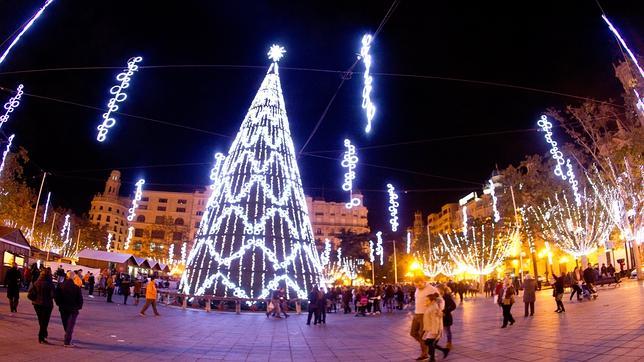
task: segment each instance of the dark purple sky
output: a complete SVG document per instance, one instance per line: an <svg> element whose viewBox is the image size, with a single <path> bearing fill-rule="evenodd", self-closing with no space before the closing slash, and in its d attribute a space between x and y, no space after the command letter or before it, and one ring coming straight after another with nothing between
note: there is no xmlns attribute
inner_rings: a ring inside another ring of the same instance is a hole
<svg viewBox="0 0 644 362"><path fill-rule="evenodd" d="M11 71L66 67L122 66L131 55L144 56L143 66L188 64L269 66L264 54L272 42L284 45L288 52L280 65L287 67L345 70L354 62L363 33L374 31L392 1L348 2L229 2L225 5L202 1L102 1L56 0L0 67L0 86L13 89L21 81L28 93L103 108L117 69L58 71L6 74ZM402 1L373 46L373 72L425 75L507 83L600 99L619 98L622 89L613 75L613 66L621 57L617 44L600 17L600 11L595 1L483 2L434 2ZM101 190L110 168L122 169L124 181L131 182L144 175L148 183L183 188L206 184L214 151L227 151L231 139L120 115L105 144L95 142L95 127L99 124L101 111L39 98L25 97L22 106L2 130L17 134L15 143L27 148L34 163L28 170L36 185L38 167L52 173L45 186L54 193L54 204L85 212L93 194ZM345 136L363 146L531 128L546 107L562 107L577 100L548 94L462 82L383 75L375 76L372 96L378 107L372 135L363 135L364 117L360 108L361 75L354 75L342 88L328 114L305 151L340 150ZM356 184L365 191L372 227L384 227L386 195L382 191L387 181L407 190L456 189L407 193L401 200L403 227L414 209L432 211L480 187L495 168L520 161L527 154L546 152L546 145L536 131L480 137L470 137L359 151L360 161L416 173L359 165ZM265 68L175 68L142 69L132 82L123 112L228 135L234 135L265 73ZM339 74L281 69L282 84L296 149L303 145L339 83ZM343 201L346 195L339 192L342 172L338 162L306 155L299 159L306 193ZM636 1L603 1L604 9L635 49L642 49L642 5ZM10 0L0 3L0 39L4 40L45 1ZM179 167L141 167L137 166L198 163ZM427 173L463 180L459 182L431 177ZM134 185L125 184L122 192L130 192ZM321 153L336 158L339 153ZM10 95L0 91L1 100Z"/></svg>

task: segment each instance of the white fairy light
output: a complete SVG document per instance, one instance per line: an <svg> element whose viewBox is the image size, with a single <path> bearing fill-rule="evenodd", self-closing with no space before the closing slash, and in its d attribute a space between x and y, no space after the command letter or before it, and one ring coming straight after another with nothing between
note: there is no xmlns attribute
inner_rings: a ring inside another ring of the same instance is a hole
<svg viewBox="0 0 644 362"><path fill-rule="evenodd" d="M639 71L640 77L644 78L644 71L640 65L637 58L630 49L617 30L604 14L602 17L605 22L606 22L610 29L626 51L629 56Z"/></svg>
<svg viewBox="0 0 644 362"><path fill-rule="evenodd" d="M344 139L344 145L346 148L341 165L342 167L347 169L347 171L344 175L344 181L342 185L342 189L349 192L349 201L345 205L346 209L350 209L355 206L356 207L360 205L360 199L353 196L353 181L356 177L355 169L358 161L358 157L356 155L356 149L349 139Z"/></svg>
<svg viewBox="0 0 644 362"><path fill-rule="evenodd" d="M570 160L571 159L567 159L566 162L567 171L566 174L568 177L569 184L570 184L573 191L573 195L574 195L577 206L581 206L581 196L579 193L578 182L574 174Z"/></svg>
<svg viewBox="0 0 644 362"><path fill-rule="evenodd" d="M409 231L407 231L406 238L406 253L408 253L408 255L411 251L411 232Z"/></svg>
<svg viewBox="0 0 644 362"><path fill-rule="evenodd" d="M399 225L398 222L398 216L397 218L399 204L396 200L398 199L398 195L395 193L395 189L393 185L389 183L387 186L387 191L389 195L389 205L388 209L390 214L390 220L391 228L392 232L396 232Z"/></svg>
<svg viewBox="0 0 644 362"><path fill-rule="evenodd" d="M545 133L545 139L551 146L550 154L556 162L554 173L563 180L567 180L573 191L577 205L581 206L581 196L578 189L578 182L576 179L569 159L564 160L563 153L558 149L557 142L552 139L553 132L551 132L552 126L551 122L548 121L547 116L542 115L538 123L538 124ZM565 164L567 168L565 174L562 167Z"/></svg>
<svg viewBox="0 0 644 362"><path fill-rule="evenodd" d="M553 134L551 131L552 127L552 123L548 119L546 115L542 115L537 124L545 134L545 140L551 145L550 153L556 162L554 173L563 180L566 180L566 176L563 171L562 167L565 163L564 159L563 154L558 147L558 143L552 139Z"/></svg>
<svg viewBox="0 0 644 362"><path fill-rule="evenodd" d="M47 0L45 3L31 18L9 45L5 51L0 58L0 64L2 64L13 47L17 44L20 39L29 29L42 14L45 10L54 0Z"/></svg>
<svg viewBox="0 0 644 362"><path fill-rule="evenodd" d="M612 162L608 161L606 169L607 178L602 177L599 171L595 167L592 175L587 175L587 178L602 206L609 216L614 225L619 229L623 237L626 242L640 244L644 243L644 193L642 192L644 176L644 165L635 166L631 166L629 162L625 160L621 170L615 167Z"/></svg>
<svg viewBox="0 0 644 362"><path fill-rule="evenodd" d="M138 202L141 200L142 196L142 188L145 183L145 179L140 179L135 183L136 188L134 197L132 201L132 206L128 209L128 213L127 220L131 222L132 220L133 222L136 215L136 210L138 206Z"/></svg>
<svg viewBox="0 0 644 362"><path fill-rule="evenodd" d="M71 226L70 221L70 216L71 215L67 214L64 221L63 227L61 231L60 236L63 240L63 244L65 245L69 243L70 239L69 238Z"/></svg>
<svg viewBox="0 0 644 362"><path fill-rule="evenodd" d="M112 233L108 233L106 247L106 251L110 252L111 250L111 246L113 237Z"/></svg>
<svg viewBox="0 0 644 362"><path fill-rule="evenodd" d="M369 259L372 264L375 260L375 256L374 253L375 251L374 244L373 240L369 240Z"/></svg>
<svg viewBox="0 0 644 362"><path fill-rule="evenodd" d="M128 232L125 243L124 244L124 250L128 250L131 242L134 235L134 230L135 230L134 226L129 226L128 228Z"/></svg>
<svg viewBox="0 0 644 362"><path fill-rule="evenodd" d="M0 116L0 128L8 121L12 112L20 105L20 101L24 92L23 91L24 86L21 83L16 90L16 94L7 101L4 105L5 113Z"/></svg>
<svg viewBox="0 0 644 362"><path fill-rule="evenodd" d="M372 36L369 34L365 34L362 39L362 45L360 53L360 57L365 65L365 69L363 77L364 81L364 86L362 92L362 107L365 111L367 122L364 132L369 133L372 127L372 121L375 115L376 109L375 105L371 102L370 94L372 90L372 83L373 79L370 73L370 69L372 61L371 55L369 52L371 46Z"/></svg>
<svg viewBox="0 0 644 362"><path fill-rule="evenodd" d="M322 267L323 266L327 266L328 265L330 261L331 247L331 243L329 239L325 239L325 245L324 250L320 258Z"/></svg>
<svg viewBox="0 0 644 362"><path fill-rule="evenodd" d="M463 227L462 229L463 237L466 237L466 235L468 228L468 223L467 209L466 205L463 205L462 207L463 221Z"/></svg>
<svg viewBox="0 0 644 362"><path fill-rule="evenodd" d="M122 82L112 87L109 91L113 96L108 102L107 105L108 110L102 116L103 121L97 128L98 132L97 136L97 140L101 142L105 141L108 132L116 123L116 119L112 117L112 113L118 111L119 107L117 103L120 103L126 100L127 96L124 90L129 87L131 78L138 69L140 67L136 64L142 61L142 57L139 56L130 58L127 62L127 69L124 70L116 76L116 80Z"/></svg>
<svg viewBox="0 0 644 362"><path fill-rule="evenodd" d="M44 213L43 218L43 223L45 223L47 219L48 209L50 202L51 192L48 192L47 200L46 200Z"/></svg>
<svg viewBox="0 0 644 362"><path fill-rule="evenodd" d="M608 214L602 206L600 199L591 195L586 195L584 190L581 207L569 202L565 192L563 195L555 194L553 200L549 198L542 206L537 205L528 208L536 217L542 231L547 238L553 241L563 250L576 258L588 255L593 252L608 239L612 225Z"/></svg>
<svg viewBox="0 0 644 362"><path fill-rule="evenodd" d="M493 223L487 229L484 224L479 228L472 226L466 235L455 232L444 234L439 234L440 239L443 246L458 270L469 274L480 275L486 275L490 273L503 262L504 258L508 255L512 242L518 235L518 230L516 227L509 225L505 227L501 227L501 231L497 231L500 227Z"/></svg>
<svg viewBox="0 0 644 362"><path fill-rule="evenodd" d="M206 292L221 296L231 296L251 298L264 298L281 283L287 286L287 295L292 292L299 298L305 298L312 285L325 285L322 261L314 244L314 239L295 155L295 149L291 137L280 83L278 63L285 51L282 47L274 45L268 55L273 61L256 95L226 156L217 154L215 166L211 172L212 190L193 246L186 260L186 269L182 276L180 288L184 293L202 295Z"/></svg>
<svg viewBox="0 0 644 362"><path fill-rule="evenodd" d="M375 252L376 256L380 256L380 265L382 266L384 263L384 253L382 236L382 232L378 231L376 234L377 238L377 242Z"/></svg>
<svg viewBox="0 0 644 362"><path fill-rule="evenodd" d="M187 246L187 242L183 242L181 249L181 264L185 265L186 261Z"/></svg>
<svg viewBox="0 0 644 362"><path fill-rule="evenodd" d="M501 218L500 219L500 214L497 208L497 198L495 192L495 185L492 179L490 179L489 182L489 191L492 199L492 203L494 218L494 222L499 222Z"/></svg>
<svg viewBox="0 0 644 362"><path fill-rule="evenodd" d="M168 251L168 256L169 264L173 264L174 262L174 244L170 244Z"/></svg>
<svg viewBox="0 0 644 362"><path fill-rule="evenodd" d="M0 175L1 175L4 168L5 163L6 159L7 156L10 151L10 148L12 144L12 142L15 136L13 133L11 136L9 136L7 145L3 153L2 160L0 164Z"/></svg>

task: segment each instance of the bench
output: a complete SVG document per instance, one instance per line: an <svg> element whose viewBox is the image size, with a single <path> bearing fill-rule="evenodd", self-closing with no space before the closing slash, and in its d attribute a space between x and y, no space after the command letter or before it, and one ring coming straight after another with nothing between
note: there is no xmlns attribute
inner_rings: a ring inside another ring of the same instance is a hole
<svg viewBox="0 0 644 362"><path fill-rule="evenodd" d="M619 277L615 276L604 276L597 279L594 284L596 286L603 286L607 285L610 286L612 285L616 287L620 285L621 281Z"/></svg>

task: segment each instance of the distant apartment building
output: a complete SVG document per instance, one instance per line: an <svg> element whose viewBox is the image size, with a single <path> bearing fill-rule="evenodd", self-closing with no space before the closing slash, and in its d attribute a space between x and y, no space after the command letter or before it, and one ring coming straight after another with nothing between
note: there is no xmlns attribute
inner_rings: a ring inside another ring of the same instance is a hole
<svg viewBox="0 0 644 362"><path fill-rule="evenodd" d="M440 211L436 213L430 213L427 218L428 229L432 237L438 236L438 234L444 234L454 230L462 229L463 225L463 207L466 207L468 219L485 219L493 216L492 197L488 194L483 194L480 197L474 192L461 199L459 203L449 203L442 206Z"/></svg>
<svg viewBox="0 0 644 362"><path fill-rule="evenodd" d="M128 222L127 217L132 200L130 196L120 196L121 178L120 171L114 170L107 179L103 193L96 194L91 202L89 214L90 221L101 226L106 226L108 232L113 235L112 248L116 250L124 250L129 226L134 226L134 232L128 251L140 256L149 256L166 257L170 245L174 244L174 256L180 258L180 250L183 242L191 243L195 237L210 194L207 187L190 192L173 192L147 189L143 187L142 197L136 212L136 216L132 222ZM358 233L369 233L366 207L362 206L362 195L355 195L361 199L361 206L346 210L344 203L328 202L317 198L305 197L312 225L315 240L322 243L326 237L334 241L337 247L339 241L337 237L343 230Z"/></svg>
<svg viewBox="0 0 644 362"><path fill-rule="evenodd" d="M344 202L331 202L318 198L306 197L307 205L313 229L315 241L322 242L326 239L333 241L335 249L339 246L340 240L338 237L343 231L357 233L355 234L369 233L370 229L368 225L368 210L363 204L363 195L359 194L354 194L360 201L360 206L347 209Z"/></svg>

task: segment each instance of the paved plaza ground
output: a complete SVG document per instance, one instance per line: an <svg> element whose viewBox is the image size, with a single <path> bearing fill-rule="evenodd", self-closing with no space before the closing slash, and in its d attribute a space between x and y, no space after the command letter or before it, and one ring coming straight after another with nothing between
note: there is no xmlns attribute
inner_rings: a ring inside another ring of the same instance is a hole
<svg viewBox="0 0 644 362"><path fill-rule="evenodd" d="M62 348L63 331L57 309L53 312L48 339L55 345L38 345L37 340L37 321L32 307L23 293L18 314L11 316L3 290L0 300L0 360L9 361L105 361L206 360L263 361L410 361L419 355L417 344L408 335L410 315L405 312L362 318L340 314L328 314L326 326L306 326L304 314L280 320L269 319L263 314L187 311L171 307L160 307L161 317L138 317L138 307L104 303L104 298L86 299L73 336L78 349ZM626 280L620 288L602 288L596 301L573 303L566 301L566 314L552 313L556 306L549 290L538 292L535 317L523 318L523 304L516 304L512 311L518 323L501 330L501 310L488 298L480 297L465 301L454 313L454 348L446 360L453 361L491 360L550 361L640 361L644 360L644 283ZM121 301L121 296L116 296L115 301Z"/></svg>

